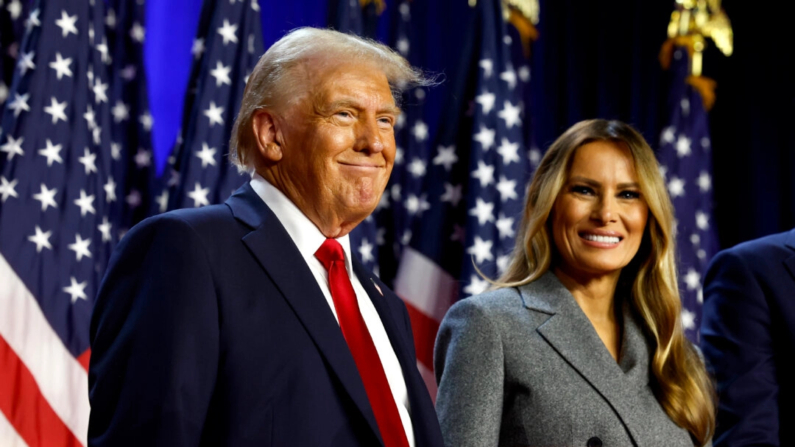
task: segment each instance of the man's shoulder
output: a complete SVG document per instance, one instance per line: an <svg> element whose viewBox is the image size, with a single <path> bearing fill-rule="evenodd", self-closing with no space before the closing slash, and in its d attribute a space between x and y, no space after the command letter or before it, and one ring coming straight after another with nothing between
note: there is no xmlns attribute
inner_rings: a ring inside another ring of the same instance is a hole
<svg viewBox="0 0 795 447"><path fill-rule="evenodd" d="M762 266L772 261L776 262L782 259L788 258L795 255L795 229L786 232L770 235L764 237L741 243L735 246L722 251L719 255L739 258L747 262L752 266Z"/></svg>

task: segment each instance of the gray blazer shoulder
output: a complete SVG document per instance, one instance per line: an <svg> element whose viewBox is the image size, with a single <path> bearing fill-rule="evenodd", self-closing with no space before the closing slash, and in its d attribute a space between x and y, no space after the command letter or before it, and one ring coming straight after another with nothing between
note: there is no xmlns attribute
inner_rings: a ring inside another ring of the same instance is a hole
<svg viewBox="0 0 795 447"><path fill-rule="evenodd" d="M434 364L438 384L437 409L446 445L459 447L478 446L584 446L593 438L599 438L603 446L693 446L689 434L671 421L656 400L649 385L649 347L641 329L633 317L628 306L624 306L624 332L619 363L612 358L591 324L571 295L551 272L520 288L503 288L457 302L443 319L436 341Z"/></svg>

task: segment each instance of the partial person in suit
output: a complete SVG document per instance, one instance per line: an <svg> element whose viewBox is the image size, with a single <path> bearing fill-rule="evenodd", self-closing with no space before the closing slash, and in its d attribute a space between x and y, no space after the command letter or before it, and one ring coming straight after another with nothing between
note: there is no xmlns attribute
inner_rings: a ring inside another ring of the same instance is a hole
<svg viewBox="0 0 795 447"><path fill-rule="evenodd" d="M695 348L685 339L680 318L681 305L677 287L673 235L673 209L651 148L633 128L618 121L593 120L577 123L554 142L542 160L531 183L511 263L491 291L457 302L446 315L437 336L434 365L438 383L437 410L447 447L502 446L702 446L709 443L714 424L713 389Z"/></svg>
<svg viewBox="0 0 795 447"><path fill-rule="evenodd" d="M404 59L384 45L329 30L302 28L288 33L262 56L248 81L230 144L234 161L252 173L252 179L221 205L171 212L147 220L131 230L119 244L99 292L91 325L89 446L357 446L442 447L442 439L432 401L417 369L411 328L405 304L351 255L348 233L376 208L392 168L396 149L393 128L400 112L394 98L402 87L430 82Z"/></svg>
<svg viewBox="0 0 795 447"><path fill-rule="evenodd" d="M701 327L701 346L709 369L715 376L719 398L714 445L724 447L753 446L795 446L795 382L795 365L791 360L795 352L795 229L741 244L721 252L710 263L704 285L704 303Z"/></svg>

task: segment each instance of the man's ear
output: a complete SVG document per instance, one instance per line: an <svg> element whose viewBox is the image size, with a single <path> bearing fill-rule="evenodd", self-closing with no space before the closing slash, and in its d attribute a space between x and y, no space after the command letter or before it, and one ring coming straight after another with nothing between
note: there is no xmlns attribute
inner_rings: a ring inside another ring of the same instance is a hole
<svg viewBox="0 0 795 447"><path fill-rule="evenodd" d="M278 132L278 126L274 116L270 111L264 109L260 109L255 112L252 123L258 151L268 165L276 164L280 161L283 155L281 145L278 140L277 136Z"/></svg>

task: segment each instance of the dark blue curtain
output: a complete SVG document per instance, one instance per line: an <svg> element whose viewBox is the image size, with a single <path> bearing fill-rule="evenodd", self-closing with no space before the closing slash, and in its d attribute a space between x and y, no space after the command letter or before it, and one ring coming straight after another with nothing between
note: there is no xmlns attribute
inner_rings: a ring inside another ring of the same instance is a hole
<svg viewBox="0 0 795 447"><path fill-rule="evenodd" d="M716 104L710 115L714 155L715 218L723 248L749 239L795 227L795 137L791 126L795 119L795 54L787 14L775 14L762 6L731 0L723 1L735 31L735 53L727 59L711 46L704 57L704 74L718 81ZM616 0L608 2L577 0L541 0L540 38L532 48L532 105L535 139L542 151L565 129L579 120L596 117L620 119L636 126L653 146L657 148L665 114L669 76L659 67L658 52L664 41L673 1ZM155 146L161 168L176 137L191 59L190 51L201 4L195 0L148 0L146 56L151 102L153 109ZM425 116L434 139L445 97L454 83L472 10L465 0L414 0L413 19L425 44L418 50L422 68L444 74L448 82L428 93ZM300 26L325 26L329 15L328 0L302 0L284 1L260 0L265 48L287 31ZM376 35L379 40L389 43L391 26L397 2L387 0L387 10L379 17Z"/></svg>

